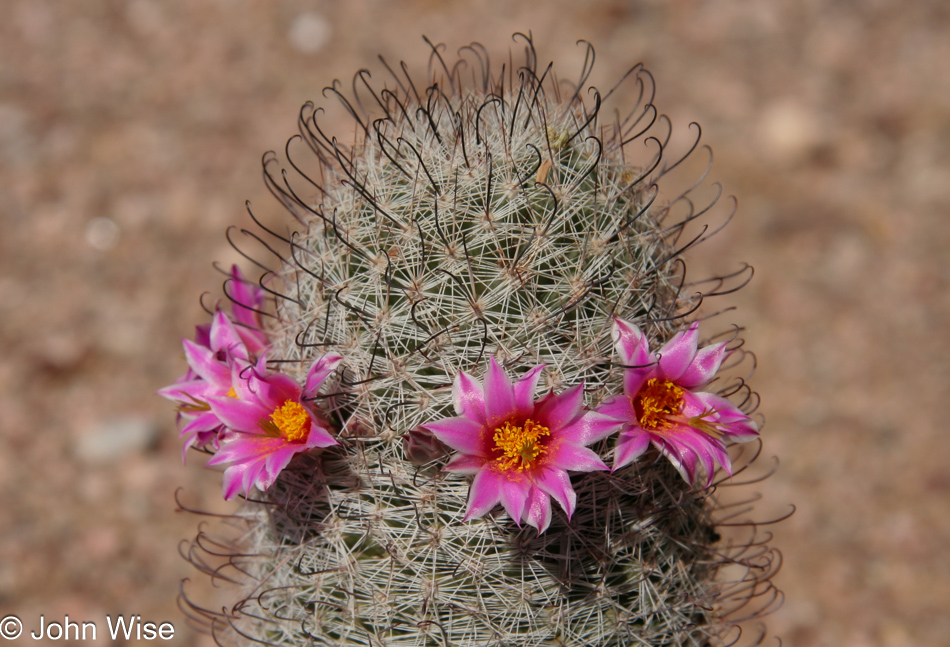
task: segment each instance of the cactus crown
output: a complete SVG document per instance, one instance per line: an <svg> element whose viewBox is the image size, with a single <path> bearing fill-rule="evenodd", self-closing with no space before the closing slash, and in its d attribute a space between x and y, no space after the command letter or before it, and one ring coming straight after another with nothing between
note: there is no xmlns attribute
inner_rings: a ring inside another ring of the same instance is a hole
<svg viewBox="0 0 950 647"><path fill-rule="evenodd" d="M705 228L685 245L681 234L713 206L694 209L689 190L658 206L658 181L681 163L663 156L670 133L652 105L652 77L639 65L622 78L639 96L631 110L611 115L606 108L622 84L603 95L587 85L594 53L589 46L580 82L558 83L551 66L541 69L530 37L515 35L525 46L524 61L492 71L484 48L472 44L451 66L434 46L425 85L391 69L387 88L376 91L367 72L357 74L351 99L329 87L357 126L357 141L348 147L324 132L310 103L300 113L300 133L287 144L287 171L279 173L276 155L265 156L265 182L297 223L288 235L265 227L256 237L276 264L260 283L274 297L265 328L272 345L267 359L301 380L315 355L331 350L343 356L343 366L317 396L343 446L296 458L259 502L244 507L246 534L231 561L253 584L247 599L222 615L190 606L221 635L274 645L702 645L729 633L722 620L733 600L767 592L772 555L765 548L745 561L746 570L732 585L714 581L718 570L756 542L715 549L717 506L708 491L689 491L668 463L647 457L624 469L573 476L578 508L571 520L558 509L547 533L519 527L502 511L462 524L470 479L440 471L446 460L438 442L419 453L404 441L429 421L453 415L452 380L462 370L481 377L490 355L515 374L544 363L541 385L556 392L583 382L588 407L621 390L623 373L612 350L611 323L616 316L637 324L655 343L667 340L707 296L744 283L750 272L694 284L686 295L681 251L711 235ZM717 386L749 414L758 402L741 380ZM613 446L607 441L593 448L606 457ZM300 157L301 142L312 154Z"/></svg>

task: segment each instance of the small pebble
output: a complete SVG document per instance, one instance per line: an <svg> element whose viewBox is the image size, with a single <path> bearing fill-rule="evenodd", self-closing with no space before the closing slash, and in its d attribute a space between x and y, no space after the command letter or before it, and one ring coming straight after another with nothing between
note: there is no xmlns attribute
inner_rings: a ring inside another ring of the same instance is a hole
<svg viewBox="0 0 950 647"><path fill-rule="evenodd" d="M292 47L298 52L304 54L314 54L319 51L329 42L332 30L328 21L320 14L313 12L305 12L296 16L291 25L288 36Z"/></svg>
<svg viewBox="0 0 950 647"><path fill-rule="evenodd" d="M78 458L84 462L99 463L117 460L134 453L145 451L154 445L158 438L159 428L151 419L140 417L125 417L104 420L85 430L76 445L75 452Z"/></svg>

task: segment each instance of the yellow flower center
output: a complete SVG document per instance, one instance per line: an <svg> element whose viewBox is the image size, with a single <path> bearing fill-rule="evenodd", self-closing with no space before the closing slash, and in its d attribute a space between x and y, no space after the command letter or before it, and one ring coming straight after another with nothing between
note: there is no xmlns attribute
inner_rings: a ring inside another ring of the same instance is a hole
<svg viewBox="0 0 950 647"><path fill-rule="evenodd" d="M298 402L288 399L269 416L280 434L287 440L292 442L304 439L309 433L311 422L310 416L304 407Z"/></svg>
<svg viewBox="0 0 950 647"><path fill-rule="evenodd" d="M497 465L504 470L516 469L521 471L530 466L543 454L548 450L539 443L542 437L550 435L550 429L528 418L520 427L507 421L503 426L496 428L493 437L495 444L495 450L501 454L495 459Z"/></svg>
<svg viewBox="0 0 950 647"><path fill-rule="evenodd" d="M636 396L631 399L641 427L649 431L656 431L670 427L672 423L669 418L680 413L684 402L683 396L684 390L670 381L662 381L654 378L647 381Z"/></svg>
<svg viewBox="0 0 950 647"><path fill-rule="evenodd" d="M226 394L227 397L232 397L230 398L238 399L238 396L233 386L232 386Z"/></svg>

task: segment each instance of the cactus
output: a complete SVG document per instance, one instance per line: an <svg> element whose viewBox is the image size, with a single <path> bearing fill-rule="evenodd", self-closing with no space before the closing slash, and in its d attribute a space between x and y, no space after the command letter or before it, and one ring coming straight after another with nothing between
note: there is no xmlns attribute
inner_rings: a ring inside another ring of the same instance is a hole
<svg viewBox="0 0 950 647"><path fill-rule="evenodd" d="M232 578L247 588L240 602L216 614L184 598L194 617L209 624L217 637L247 644L432 646L493 645L702 645L733 641L733 609L763 598L751 616L766 611L776 596L767 579L775 564L772 552L748 537L731 544L720 541L716 525L725 513L710 489L693 489L655 449L621 469L572 474L577 507L572 517L556 506L548 529L522 526L499 506L483 517L464 521L471 478L443 470L450 451L425 426L453 415L453 382L463 371L481 379L492 359L514 376L542 364L541 390L559 393L583 383L585 404L591 410L623 388L623 367L615 352L610 329L617 318L643 329L653 346L666 342L696 313L704 296L725 292L746 281L750 271L685 286L681 252L712 234L683 235L713 207L693 208L691 189L659 205L657 184L684 160L667 160L668 133L652 104L652 77L638 65L604 96L586 85L594 55L589 46L581 80L573 85L558 82L551 67L541 69L530 37L515 36L526 48L523 62L492 69L481 46L462 48L460 63L445 62L442 48L431 46L430 73L424 83L386 65L388 89L375 90L369 73L356 74L352 98L328 87L352 118L359 137L349 146L326 134L311 103L299 114L300 133L288 143L285 170L271 153L263 161L267 185L294 219L288 233L262 226L252 236L264 245L254 259L269 270L258 284L270 298L261 301L268 366L304 383L312 361L331 351L343 360L312 400L340 445L298 454L263 493L251 493L237 518L243 534L230 542ZM750 415L758 401L739 378L712 385ZM640 99L618 116L609 105L629 85ZM208 545L196 542L189 558L208 572L224 573L197 555ZM732 368L746 358L734 333L728 336ZM758 452L737 447L732 453L739 472ZM611 438L591 445L598 455L609 458L615 444ZM740 565L729 583L719 571L722 565ZM248 289L239 273L225 287Z"/></svg>

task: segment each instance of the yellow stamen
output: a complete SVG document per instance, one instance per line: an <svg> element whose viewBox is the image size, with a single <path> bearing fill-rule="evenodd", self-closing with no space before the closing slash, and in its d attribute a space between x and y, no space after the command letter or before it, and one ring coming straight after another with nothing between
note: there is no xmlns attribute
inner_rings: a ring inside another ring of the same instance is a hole
<svg viewBox="0 0 950 647"><path fill-rule="evenodd" d="M238 399L238 396L233 386L232 386L226 394L227 397Z"/></svg>
<svg viewBox="0 0 950 647"><path fill-rule="evenodd" d="M684 389L667 380L663 381L654 378L647 381L636 396L631 399L641 427L649 431L657 431L668 428L673 424L670 418L680 413L684 402Z"/></svg>
<svg viewBox="0 0 950 647"><path fill-rule="evenodd" d="M270 417L277 429L284 438L291 442L301 440L309 434L311 419L308 413L299 402L288 399L272 413Z"/></svg>
<svg viewBox="0 0 950 647"><path fill-rule="evenodd" d="M496 451L502 454L495 459L496 464L504 470L514 470L521 471L530 466L548 449L539 443L542 436L550 436L550 429L528 418L521 426L514 425L510 422L506 422L503 426L496 428L493 437Z"/></svg>

